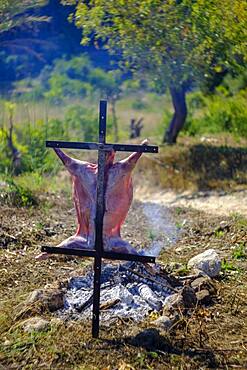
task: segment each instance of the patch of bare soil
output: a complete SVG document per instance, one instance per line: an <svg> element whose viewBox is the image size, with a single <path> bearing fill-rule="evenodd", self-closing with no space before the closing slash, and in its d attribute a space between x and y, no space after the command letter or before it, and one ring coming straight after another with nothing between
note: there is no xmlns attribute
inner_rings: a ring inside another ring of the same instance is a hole
<svg viewBox="0 0 247 370"><path fill-rule="evenodd" d="M177 312L179 321L167 332L159 332L151 325L152 315L139 324L125 321L120 321L114 326L108 328L102 327L99 340L92 340L90 323L70 322L54 322L47 328L38 332L25 332L22 327L23 319L16 314L19 306L30 292L47 284L60 281L85 268L92 261L76 258L57 257L38 262L33 258L38 254L41 244L54 245L75 232L75 214L67 200L53 196L49 208L45 207L26 209L1 207L0 233L1 299L0 327L1 332L0 351L0 363L3 369L119 369L123 370L140 369L226 369L231 368L242 369L247 367L247 269L247 220L238 213L229 216L228 211L218 215L213 207L206 213L206 200L203 209L193 209L190 203L181 204L143 197L153 207L162 205L164 214L157 221L162 225L167 220L177 228L177 240L169 246L164 239L165 247L158 259L169 272L177 276L189 274L186 265L189 258L209 248L215 248L224 262L220 277L213 280L218 292L210 305L197 306L190 310ZM145 212L144 203L139 200L134 203L126 224L123 229L123 236L137 246L147 248L156 236L153 232L154 225ZM54 317L52 313L44 311L38 314L50 321ZM164 224L164 234L168 228Z"/></svg>

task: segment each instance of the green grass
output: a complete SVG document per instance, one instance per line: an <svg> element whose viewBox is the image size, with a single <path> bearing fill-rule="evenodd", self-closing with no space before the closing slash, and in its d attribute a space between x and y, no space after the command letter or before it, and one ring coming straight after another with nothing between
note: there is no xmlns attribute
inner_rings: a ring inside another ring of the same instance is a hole
<svg viewBox="0 0 247 370"><path fill-rule="evenodd" d="M235 264L233 263L235 262L229 261L224 259L221 264L221 270L226 273L229 272L233 271L237 272L241 272L241 269Z"/></svg>
<svg viewBox="0 0 247 370"><path fill-rule="evenodd" d="M241 259L245 259L247 258L246 249L246 248L243 242L240 242L235 248L232 253L232 258L237 260Z"/></svg>
<svg viewBox="0 0 247 370"><path fill-rule="evenodd" d="M222 230L216 230L214 233L215 237L220 238L222 238L224 235L224 231Z"/></svg>
<svg viewBox="0 0 247 370"><path fill-rule="evenodd" d="M231 217L233 220L237 225L239 227L243 229L246 229L247 231L247 218L243 216L243 215L237 212L233 212L231 215Z"/></svg>

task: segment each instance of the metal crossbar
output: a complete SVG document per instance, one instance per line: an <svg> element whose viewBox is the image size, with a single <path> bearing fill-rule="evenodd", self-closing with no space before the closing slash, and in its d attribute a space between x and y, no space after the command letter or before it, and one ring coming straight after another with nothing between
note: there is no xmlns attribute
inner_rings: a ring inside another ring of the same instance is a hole
<svg viewBox="0 0 247 370"><path fill-rule="evenodd" d="M104 195L105 193L105 188L104 184L105 176L106 154L111 150L115 151L157 153L159 147L146 145L112 144L106 143L106 128L107 106L107 101L101 99L100 103L99 116L99 143L80 142L46 141L46 146L52 148L66 148L75 149L98 150L98 165L97 188L96 207L95 230L95 249L90 250L82 249L72 249L68 248L43 246L41 251L53 254L59 254L90 257L94 258L94 280L93 303L92 334L93 338L98 338L99 334L100 297L101 269L102 263L102 259L117 260L134 261L144 263L155 263L155 257L151 256L146 256L135 254L120 253L103 251L103 222L105 207Z"/></svg>

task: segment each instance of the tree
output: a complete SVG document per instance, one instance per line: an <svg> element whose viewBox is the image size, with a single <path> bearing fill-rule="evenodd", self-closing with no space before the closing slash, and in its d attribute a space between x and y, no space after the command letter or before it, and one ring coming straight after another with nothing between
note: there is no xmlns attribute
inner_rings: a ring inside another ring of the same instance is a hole
<svg viewBox="0 0 247 370"><path fill-rule="evenodd" d="M68 97L81 97L92 94L94 92L98 92L101 97L105 97L109 102L109 104L112 114L112 121L115 141L119 140L118 126L116 110L116 104L122 92L122 72L118 69L106 71L98 67L94 67L92 62L88 54L85 53L67 60L63 59L57 59L55 62L53 67L45 67L40 76L39 85L44 86L44 96L54 102L61 102ZM34 85L37 83L34 80Z"/></svg>
<svg viewBox="0 0 247 370"><path fill-rule="evenodd" d="M27 14L28 11L33 10L39 7L44 6L47 2L47 0L39 0L35 1L31 0L1 0L0 5L0 34L7 31L25 24L26 25L33 22L47 20L47 17L39 17L32 14Z"/></svg>
<svg viewBox="0 0 247 370"><path fill-rule="evenodd" d="M231 71L236 71L242 68L247 59L246 53L247 45L247 5L246 0L118 0L61 0L63 4L75 5L75 9L70 18L82 31L82 44L87 45L93 36L96 43L103 41L104 47L117 54L121 54L126 67L134 71L148 73L160 85L167 86L170 91L174 108L174 114L169 126L164 135L164 142L175 143L179 132L183 126L187 115L186 98L186 92L194 86L204 86L210 84L217 77Z"/></svg>
<svg viewBox="0 0 247 370"><path fill-rule="evenodd" d="M17 50L19 49L28 53L33 54L36 58L40 59L41 58L39 53L35 52L33 48L25 45L25 39L17 39L19 38L9 39L10 38L5 39L5 35L21 27L25 27L32 26L38 22L46 22L50 20L50 18L46 16L38 16L33 13L36 9L46 5L48 0L36 0L38 1L30 0L0 0L0 48L13 50ZM42 44L42 41L31 38L32 43Z"/></svg>

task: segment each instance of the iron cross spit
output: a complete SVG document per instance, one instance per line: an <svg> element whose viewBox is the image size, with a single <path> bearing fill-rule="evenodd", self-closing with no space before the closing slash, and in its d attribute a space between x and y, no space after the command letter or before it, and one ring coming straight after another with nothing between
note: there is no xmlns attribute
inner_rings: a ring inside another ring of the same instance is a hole
<svg viewBox="0 0 247 370"><path fill-rule="evenodd" d="M106 119L107 101L100 101L99 122L99 143L66 142L56 141L46 141L46 147L53 147L56 153L72 177L73 185L73 194L78 223L76 234L62 242L56 247L42 246L42 253L36 259L46 259L50 253L94 257L94 282L93 305L93 322L92 331L93 337L98 337L99 331L99 312L101 270L102 258L114 260L123 260L155 263L155 257L141 255L127 242L121 239L120 229L126 217L133 198L133 189L131 175L136 164L143 152L152 153L158 153L158 146L149 146L147 140L142 141L142 145L112 144L105 143L106 131ZM82 161L70 157L59 148L98 150L98 165ZM114 163L115 151L135 152L123 160Z"/></svg>
<svg viewBox="0 0 247 370"><path fill-rule="evenodd" d="M137 152L120 161L114 162L115 153L113 150L108 152L106 156L105 173L105 209L103 223L103 246L105 251L110 251L124 253L131 253L135 254L138 252L129 243L121 238L120 229L127 216L133 197L133 188L131 174L138 160L142 154ZM76 210L78 226L75 235L70 237L59 244L58 247L73 248L94 249L95 240L96 193L98 165L82 161L72 158L59 149L54 148L55 151L72 177L74 205ZM43 259L49 257L48 253L44 252L36 258ZM141 145L147 145L148 141L144 140Z"/></svg>

